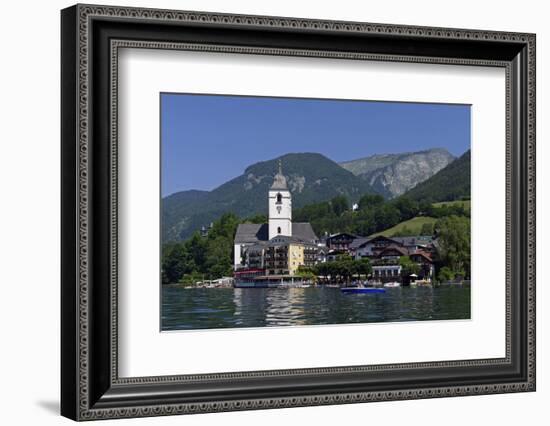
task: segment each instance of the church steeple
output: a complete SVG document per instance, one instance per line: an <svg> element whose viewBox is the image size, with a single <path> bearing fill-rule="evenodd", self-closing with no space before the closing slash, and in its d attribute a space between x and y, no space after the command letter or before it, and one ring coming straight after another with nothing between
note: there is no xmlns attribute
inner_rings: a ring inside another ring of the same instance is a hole
<svg viewBox="0 0 550 426"><path fill-rule="evenodd" d="M272 185L271 188L273 190L286 190L288 189L286 179L282 172L282 162L280 158L278 161L278 173L274 176L274 180Z"/></svg>
<svg viewBox="0 0 550 426"><path fill-rule="evenodd" d="M269 225L269 240L277 235L292 236L292 228L291 215L292 211L291 202L291 194L288 188L286 178L283 174L282 169L282 162L280 158L278 161L278 170L274 177L273 183L269 191L268 197Z"/></svg>

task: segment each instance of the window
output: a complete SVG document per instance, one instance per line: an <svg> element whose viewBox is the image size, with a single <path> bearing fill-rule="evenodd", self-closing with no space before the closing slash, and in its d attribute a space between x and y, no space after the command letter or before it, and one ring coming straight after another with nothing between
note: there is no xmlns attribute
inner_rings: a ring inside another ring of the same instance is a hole
<svg viewBox="0 0 550 426"><path fill-rule="evenodd" d="M282 194L280 193L278 193L276 197L276 203L278 204L282 204Z"/></svg>
<svg viewBox="0 0 550 426"><path fill-rule="evenodd" d="M277 233L280 234L281 234L281 227L278 227L277 229Z"/></svg>

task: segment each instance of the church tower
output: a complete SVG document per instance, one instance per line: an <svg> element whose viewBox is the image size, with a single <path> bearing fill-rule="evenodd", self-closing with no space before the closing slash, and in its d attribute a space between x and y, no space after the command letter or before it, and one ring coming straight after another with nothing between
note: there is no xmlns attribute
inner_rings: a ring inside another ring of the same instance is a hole
<svg viewBox="0 0 550 426"><path fill-rule="evenodd" d="M273 183L268 194L268 208L269 216L268 220L269 230L269 240L278 235L292 236L292 219L291 215L292 211L291 198L291 194L288 189L286 179L282 172L281 159L279 161L278 173L275 175Z"/></svg>

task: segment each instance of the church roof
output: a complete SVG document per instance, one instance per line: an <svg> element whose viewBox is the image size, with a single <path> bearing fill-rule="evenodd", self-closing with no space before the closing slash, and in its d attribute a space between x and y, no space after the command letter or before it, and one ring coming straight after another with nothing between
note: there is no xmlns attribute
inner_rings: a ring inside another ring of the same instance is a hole
<svg viewBox="0 0 550 426"><path fill-rule="evenodd" d="M264 241L268 242L269 231L268 224L247 224L238 224L234 244L251 244ZM292 223L292 239L313 244L318 239L313 230L310 223Z"/></svg>
<svg viewBox="0 0 550 426"><path fill-rule="evenodd" d="M319 240L315 233L310 223L306 222L303 223L297 222L292 224L292 235L304 241L309 242L313 242Z"/></svg>
<svg viewBox="0 0 550 426"><path fill-rule="evenodd" d="M269 246L276 245L284 245L292 243L302 243L306 242L302 239L295 236L291 236L277 235L267 242Z"/></svg>
<svg viewBox="0 0 550 426"><path fill-rule="evenodd" d="M246 223L244 224L239 224L236 231L235 240L235 244L251 243L255 243L261 241L268 241L268 224L252 224Z"/></svg>
<svg viewBox="0 0 550 426"><path fill-rule="evenodd" d="M288 190L287 184L286 177L283 175L282 170L281 160L279 160L278 167L278 171L276 175L274 176L274 180L272 185L271 188L273 190Z"/></svg>

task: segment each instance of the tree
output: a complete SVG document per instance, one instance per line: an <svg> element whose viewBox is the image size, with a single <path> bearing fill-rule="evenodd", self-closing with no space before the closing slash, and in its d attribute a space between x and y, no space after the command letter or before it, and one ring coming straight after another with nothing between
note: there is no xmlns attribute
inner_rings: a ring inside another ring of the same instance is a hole
<svg viewBox="0 0 550 426"><path fill-rule="evenodd" d="M362 209L362 211L370 209L380 205L384 203L385 202L384 198L380 195L367 194L360 198L358 205L360 212Z"/></svg>
<svg viewBox="0 0 550 426"><path fill-rule="evenodd" d="M350 232L356 235L370 235L375 232L374 212L369 209L365 210L360 210L356 212L353 212L353 222L350 228Z"/></svg>
<svg viewBox="0 0 550 426"><path fill-rule="evenodd" d="M372 267L369 259L367 258L363 258L355 261L357 274L358 274L360 279L363 274L365 277L372 273Z"/></svg>
<svg viewBox="0 0 550 426"><path fill-rule="evenodd" d="M425 200L423 200L419 202L419 214L421 215L428 216L432 216L431 212L433 208L433 204L429 201Z"/></svg>
<svg viewBox="0 0 550 426"><path fill-rule="evenodd" d="M174 283L178 282L193 283L203 278L214 279L231 274L233 262L233 242L237 226L240 221L238 217L231 213L226 213L213 223L206 237L202 236L197 232L189 239L182 243L173 243L164 245L162 259L162 283Z"/></svg>
<svg viewBox="0 0 550 426"><path fill-rule="evenodd" d="M245 223L262 224L267 222L267 216L264 214L258 214L253 216L252 216L245 219L244 221Z"/></svg>
<svg viewBox="0 0 550 426"><path fill-rule="evenodd" d="M415 263L407 256L401 256L399 260L399 264L400 264L402 270L401 274L403 275L401 276L409 276L412 274L418 274L420 270L420 269L419 265Z"/></svg>
<svg viewBox="0 0 550 426"><path fill-rule="evenodd" d="M317 276L314 268L307 267L303 265L300 265L296 271L296 275L301 278L312 282L316 282L317 280Z"/></svg>
<svg viewBox="0 0 550 426"><path fill-rule="evenodd" d="M455 275L452 270L448 267L445 266L440 269L438 276L439 281L443 282L447 281L451 281L454 279Z"/></svg>
<svg viewBox="0 0 550 426"><path fill-rule="evenodd" d="M225 276L231 275L233 262L232 261L232 245L229 239L220 236L208 240L204 267L203 270L207 274L208 278L213 279L219 278Z"/></svg>
<svg viewBox="0 0 550 426"><path fill-rule="evenodd" d="M381 205L375 210L374 215L374 221L376 225L376 232L384 230L393 226L400 222L400 218L401 218L399 210L394 206L386 203Z"/></svg>
<svg viewBox="0 0 550 426"><path fill-rule="evenodd" d="M470 239L471 231L469 218L456 216L448 216L437 221L434 228L439 245L439 253L443 266L447 266L455 274L470 275Z"/></svg>
<svg viewBox="0 0 550 426"><path fill-rule="evenodd" d="M194 263L197 267L199 272L203 273L207 271L204 270L204 266L207 254L207 247L206 240L200 236L200 235L197 231L191 238L190 240L186 241L185 245Z"/></svg>
<svg viewBox="0 0 550 426"><path fill-rule="evenodd" d="M225 213L214 223L208 234L208 238L211 239L220 236L231 239L234 238L235 233L237 227L240 222L239 218L235 214L231 213ZM259 217L255 218L259 220ZM261 217L263 216L257 215Z"/></svg>
<svg viewBox="0 0 550 426"><path fill-rule="evenodd" d="M335 197L331 200L331 203L332 209L335 215L338 216L342 215L345 211L349 209L349 203L347 198L344 195L340 195Z"/></svg>
<svg viewBox="0 0 550 426"><path fill-rule="evenodd" d="M394 206L399 212L401 217L401 221L407 220L412 218L416 216L419 212L419 206L418 202L417 202L405 197L401 197L392 202Z"/></svg>
<svg viewBox="0 0 550 426"><path fill-rule="evenodd" d="M319 263L313 268L313 272L318 276L326 277L331 274L330 273L330 268L329 263Z"/></svg>
<svg viewBox="0 0 550 426"><path fill-rule="evenodd" d="M163 284L176 283L180 281L184 274L191 272L193 270L194 266L188 252L183 244L177 243L165 247L163 255L161 279Z"/></svg>

